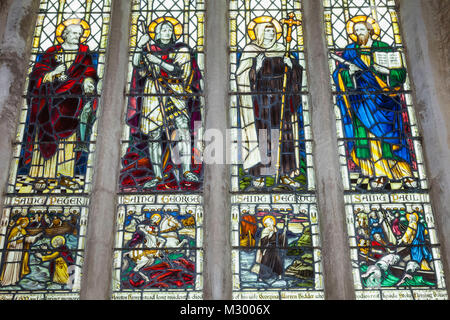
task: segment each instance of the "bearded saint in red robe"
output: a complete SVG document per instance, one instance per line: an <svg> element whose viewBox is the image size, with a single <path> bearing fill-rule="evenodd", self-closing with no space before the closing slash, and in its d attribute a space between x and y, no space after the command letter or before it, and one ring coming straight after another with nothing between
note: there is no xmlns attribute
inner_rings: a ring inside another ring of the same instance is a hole
<svg viewBox="0 0 450 320"><path fill-rule="evenodd" d="M96 110L98 102L94 96L98 79L97 72L93 62L93 57L88 46L81 43L84 36L82 24L68 24L61 36L63 43L49 48L37 61L30 76L30 81L28 93L29 113L28 126L25 139L26 143L24 158L24 165L30 165L28 176L32 182L36 179L58 179L61 184L65 184L70 187L71 181L75 174L75 164L82 151L86 151L87 140L86 127Z"/></svg>

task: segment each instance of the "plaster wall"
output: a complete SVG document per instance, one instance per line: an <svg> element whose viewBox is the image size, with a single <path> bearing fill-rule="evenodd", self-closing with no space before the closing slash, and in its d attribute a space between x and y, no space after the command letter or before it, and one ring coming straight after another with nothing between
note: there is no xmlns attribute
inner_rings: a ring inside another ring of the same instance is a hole
<svg viewBox="0 0 450 320"><path fill-rule="evenodd" d="M204 282L204 295L205 299L221 300L226 299L231 299L232 290L231 283L231 254L230 229L230 209L229 184L230 178L229 165L222 163L205 164L204 185L204 217L205 221L204 230L205 259ZM206 65L205 69L206 127L220 133L224 138L228 127L229 103L228 89L229 85L228 48L227 1L205 1L207 10L206 19L206 35L214 34L214 36L206 36ZM223 143L223 150L216 150L225 156L227 146Z"/></svg>

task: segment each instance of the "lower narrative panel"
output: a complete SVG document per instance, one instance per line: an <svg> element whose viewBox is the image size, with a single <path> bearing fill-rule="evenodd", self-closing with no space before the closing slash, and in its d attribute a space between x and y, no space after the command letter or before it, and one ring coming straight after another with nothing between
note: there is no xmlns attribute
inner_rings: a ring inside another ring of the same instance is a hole
<svg viewBox="0 0 450 320"><path fill-rule="evenodd" d="M439 243L430 202L428 194L418 193L409 194L354 194L346 196L346 211L355 286L358 299L386 299L395 298L426 299L442 297L445 286Z"/></svg>
<svg viewBox="0 0 450 320"><path fill-rule="evenodd" d="M189 195L169 195L157 196L149 194L136 196L120 196L119 201L116 230L113 277L113 299L123 299L158 300L201 299L203 286L203 217L202 196L193 194Z"/></svg>
<svg viewBox="0 0 450 320"><path fill-rule="evenodd" d="M17 205L5 206L2 215L0 241L1 248L0 257L1 264L0 285L0 295L5 299L78 299L80 290L81 274L84 258L84 250L88 216L87 199L83 197L73 197L68 201L68 197L40 196L33 197L8 199L7 203ZM77 203L80 205L63 205L68 202Z"/></svg>
<svg viewBox="0 0 450 320"><path fill-rule="evenodd" d="M232 245L233 299L264 300L283 299L324 299L321 259L321 249L317 209L315 196L311 194L298 195L292 194L266 194L245 196L241 195L233 197L234 204L232 208Z"/></svg>

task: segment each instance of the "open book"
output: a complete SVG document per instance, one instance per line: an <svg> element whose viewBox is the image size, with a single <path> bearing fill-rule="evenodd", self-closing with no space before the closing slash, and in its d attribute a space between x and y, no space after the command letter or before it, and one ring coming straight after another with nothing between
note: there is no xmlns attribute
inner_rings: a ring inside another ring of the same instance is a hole
<svg viewBox="0 0 450 320"><path fill-rule="evenodd" d="M396 69L403 68L402 56L400 52L383 52L377 51L375 52L374 53L374 62L379 65L380 65L389 69Z"/></svg>

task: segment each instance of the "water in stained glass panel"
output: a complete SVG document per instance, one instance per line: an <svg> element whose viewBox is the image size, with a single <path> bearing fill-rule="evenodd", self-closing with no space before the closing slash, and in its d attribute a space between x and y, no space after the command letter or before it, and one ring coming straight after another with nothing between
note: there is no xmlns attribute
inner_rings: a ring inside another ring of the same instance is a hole
<svg viewBox="0 0 450 320"><path fill-rule="evenodd" d="M79 206L69 206L61 205L65 199L44 196L31 198L13 198L8 207L4 209L3 214L1 232L1 241L3 250L1 254L2 264L0 283L0 296L4 299L50 299L58 297L64 299L78 299L80 287L88 213L86 198L78 198ZM27 202L35 202L36 205L27 205ZM37 205L39 201L43 205Z"/></svg>
<svg viewBox="0 0 450 320"><path fill-rule="evenodd" d="M13 162L11 168L2 220L0 239L1 247L0 295L6 299L78 299L79 295L88 215L89 196L93 171L92 165L95 148L97 115L100 109L100 99L110 19L110 0L44 0L40 2L32 45L28 76L26 82L17 135L14 141Z"/></svg>
<svg viewBox="0 0 450 320"><path fill-rule="evenodd" d="M132 2L132 22L130 36L129 73L126 93L127 97L126 118L122 136L122 165L119 182L120 193L117 212L116 237L112 299L202 299L203 239L203 198L202 141L204 114L203 80L204 68L204 1L159 1L143 0Z"/></svg>
<svg viewBox="0 0 450 320"><path fill-rule="evenodd" d="M249 195L242 194L233 196L232 221L232 265L234 290L233 299L323 299L322 286L321 255L317 208L315 204L316 200L315 195L271 194L255 194Z"/></svg>
<svg viewBox="0 0 450 320"><path fill-rule="evenodd" d="M355 287L359 299L425 299L446 297L437 236L432 222L433 218L428 197L428 186L424 168L421 142L412 100L404 48L401 38L394 0L348 0L334 1L324 0L325 16L330 62L331 80L334 97L341 171L346 192L347 218L354 271Z"/></svg>
<svg viewBox="0 0 450 320"><path fill-rule="evenodd" d="M237 1L230 1L230 92L231 102L230 115L232 130L232 184L233 294L235 299L323 299L323 292L320 255L320 246L316 207L314 173L312 158L313 143L311 133L308 97L308 88L303 41L301 1Z"/></svg>

